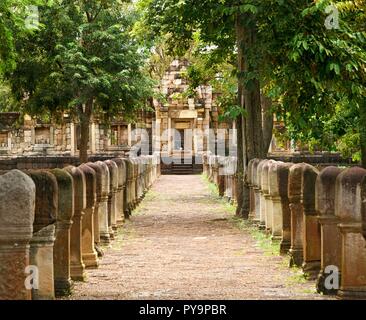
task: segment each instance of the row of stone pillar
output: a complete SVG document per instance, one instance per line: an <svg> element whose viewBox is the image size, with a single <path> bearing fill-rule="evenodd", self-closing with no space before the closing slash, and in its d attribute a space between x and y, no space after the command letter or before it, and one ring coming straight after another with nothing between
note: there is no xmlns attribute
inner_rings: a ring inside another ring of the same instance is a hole
<svg viewBox="0 0 366 320"><path fill-rule="evenodd" d="M237 161L235 157L211 156L203 155L203 173L208 177L209 181L217 185L218 187L219 195L223 197L228 201L234 203L236 200L236 171Z"/></svg>
<svg viewBox="0 0 366 320"><path fill-rule="evenodd" d="M335 167L317 168L305 163L294 164L270 160L253 159L248 166L247 179L250 190L250 219L269 234L273 241L280 241L280 253L290 255L290 265L301 267L306 275L311 279L317 279L317 290L325 294L335 294L343 298L366 298L366 169L355 167L345 169ZM229 183L230 179L219 174L220 166L220 157L211 156L204 160L204 170L210 181L217 185L222 196L228 195L227 189L233 190ZM333 279L337 273L340 287L326 285L328 279Z"/></svg>
<svg viewBox="0 0 366 320"><path fill-rule="evenodd" d="M99 258L102 254L101 246L110 244L118 228L131 213L151 185L159 175L158 158L151 156L136 158L121 158L84 164L78 167L69 166L63 169L0 172L0 299L53 299L57 296L69 295L72 290L72 281L85 281L85 268L96 268L99 264Z"/></svg>
<svg viewBox="0 0 366 320"><path fill-rule="evenodd" d="M366 298L366 244L362 226L366 225L366 206L362 205L366 202L366 170L359 167L344 169L335 167L317 168L305 163L294 164L275 161L254 159L249 163L248 172L248 178L251 195L251 217L276 240L281 241L281 252L290 254L290 265L300 266L310 279L317 279L317 291L327 294L336 294L344 298ZM338 275L340 286L326 285L327 278Z"/></svg>

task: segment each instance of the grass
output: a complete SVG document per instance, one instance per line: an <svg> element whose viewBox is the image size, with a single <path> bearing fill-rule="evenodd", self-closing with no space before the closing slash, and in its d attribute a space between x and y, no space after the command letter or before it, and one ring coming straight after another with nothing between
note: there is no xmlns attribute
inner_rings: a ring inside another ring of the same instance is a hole
<svg viewBox="0 0 366 320"><path fill-rule="evenodd" d="M143 214L146 207L146 203L154 200L158 197L158 193L157 193L150 189L145 195L144 200L145 201L141 201L139 205L133 210L132 215L134 216L138 216Z"/></svg>
<svg viewBox="0 0 366 320"><path fill-rule="evenodd" d="M219 196L218 188L214 183L210 182L207 176L203 174L201 179L206 183L211 194L221 205L221 206L218 210L224 209L230 216L229 220L235 227L248 233L249 233L256 242L258 247L263 251L265 256L281 256L283 260L280 263L280 267L287 270L289 269L289 264L290 260L289 256L282 256L280 253L280 242L272 240L270 235L267 234L263 231L258 229L258 226L251 221L235 216L236 208L235 206ZM292 275L289 276L286 286L290 287L296 284L306 284L308 280L307 279L301 268L295 266L290 268ZM302 293L314 293L316 290L305 288ZM236 254L243 255L244 251L239 250Z"/></svg>
<svg viewBox="0 0 366 320"><path fill-rule="evenodd" d="M221 204L226 213L233 214L235 214L236 210L236 206L233 204L224 199L225 198L220 197L218 187L213 183L209 181L208 177L204 174L201 175L203 181L206 183L210 192L212 197Z"/></svg>
<svg viewBox="0 0 366 320"><path fill-rule="evenodd" d="M263 251L265 255L270 256L280 256L280 243L277 241L272 241L271 237L264 232L258 229L257 225L252 222L248 220L245 220L236 216L231 217L231 221L235 227L241 230L248 232L257 243L257 246Z"/></svg>
<svg viewBox="0 0 366 320"><path fill-rule="evenodd" d="M202 177L203 181L207 184L210 191L211 195L217 199L226 213L230 214L230 220L236 228L247 231L256 241L259 247L263 250L265 255L280 255L280 243L272 241L270 237L260 230L251 221L245 220L239 217L235 216L236 206L219 196L218 188L214 183L210 182L207 176L203 174Z"/></svg>

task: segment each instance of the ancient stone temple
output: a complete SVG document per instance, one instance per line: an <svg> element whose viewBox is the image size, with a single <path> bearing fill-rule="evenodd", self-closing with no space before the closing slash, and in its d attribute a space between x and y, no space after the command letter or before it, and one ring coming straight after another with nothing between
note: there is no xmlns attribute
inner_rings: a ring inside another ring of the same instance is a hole
<svg viewBox="0 0 366 320"><path fill-rule="evenodd" d="M218 133L218 129L234 129L236 124L219 122L219 112L216 103L216 99L219 95L219 93L214 92L212 87L208 85L201 85L196 89L195 96L187 97L185 93L188 89L189 85L185 76L189 62L186 60L174 60L164 76L158 89L165 97L165 101L154 100L154 105L156 117L156 133L160 135L160 139L155 139L155 149L160 151L163 158L171 160L164 161L163 170L182 164L191 165L202 164L202 154L208 151L215 152L219 138L225 141L224 146L228 149L229 130L222 131L223 138ZM225 154L225 149L221 151Z"/></svg>
<svg viewBox="0 0 366 320"><path fill-rule="evenodd" d="M0 158L9 158L23 156L66 156L77 157L79 153L80 137L80 127L78 123L65 114L62 120L57 122L53 121L43 121L26 115L22 117L19 113L11 112L0 113ZM140 136L132 134L135 128L139 126L146 128L145 120L139 116L137 124L131 124L124 121L122 117L117 116L110 125L106 125L96 117L90 122L89 149L89 155L95 155L108 153L112 154L128 152ZM149 126L152 127L152 116L149 119Z"/></svg>
<svg viewBox="0 0 366 320"><path fill-rule="evenodd" d="M121 113L116 115L106 124L102 115L94 115L90 123L89 146L88 152L90 156L106 155L115 156L122 156L136 149L136 156L140 154L148 155L156 152L160 152L163 160L163 171L170 172L190 173L202 171L202 155L207 152L216 153L222 156L229 155L229 150L235 143L235 122L220 122L216 100L220 93L213 92L212 86L202 85L198 87L193 95L187 97L188 81L185 75L189 64L188 60L174 60L170 65L157 88L163 98L159 100L153 100L151 110L141 110L136 113L133 121L125 119ZM80 141L80 126L75 118L68 114L63 114L61 119L51 119L45 120L18 113L0 113L0 158L7 159L18 157L78 157Z"/></svg>

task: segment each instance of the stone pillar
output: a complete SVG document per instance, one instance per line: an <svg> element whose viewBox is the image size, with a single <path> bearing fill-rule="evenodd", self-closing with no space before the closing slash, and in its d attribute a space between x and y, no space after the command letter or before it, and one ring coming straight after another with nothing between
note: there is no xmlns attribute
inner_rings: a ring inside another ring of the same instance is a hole
<svg viewBox="0 0 366 320"><path fill-rule="evenodd" d="M144 167L144 193L143 197L145 197L146 193L148 192L150 180L150 159L148 156L144 156L143 158L142 156Z"/></svg>
<svg viewBox="0 0 366 320"><path fill-rule="evenodd" d="M237 163L238 159L235 157L231 157L231 170L232 176L233 194L233 199L234 203L237 203L237 182L236 184L237 178Z"/></svg>
<svg viewBox="0 0 366 320"><path fill-rule="evenodd" d="M362 223L365 214L366 184L365 180L366 174L366 170L358 167L354 167L340 174L337 179L336 195L337 199L336 208L336 215L341 221L339 226L342 237L341 276L341 287L337 295L343 299L366 299L366 242L363 236Z"/></svg>
<svg viewBox="0 0 366 320"><path fill-rule="evenodd" d="M208 176L209 169L208 168L208 160L207 155L205 152L202 157L203 165L203 174L207 176Z"/></svg>
<svg viewBox="0 0 366 320"><path fill-rule="evenodd" d="M82 258L82 223L84 212L86 208L86 189L85 176L81 170L73 166L69 166L64 169L72 176L74 185L74 210L73 223L71 229L70 266L71 278L76 281L85 281L85 265Z"/></svg>
<svg viewBox="0 0 366 320"><path fill-rule="evenodd" d="M264 205L265 211L264 215L265 221L265 225L266 231L270 233L272 229L272 205L271 198L269 192L269 184L268 177L269 169L272 164L275 161L271 160L269 160L263 165L262 169L261 182L261 187L264 199Z"/></svg>
<svg viewBox="0 0 366 320"><path fill-rule="evenodd" d="M272 207L271 211L272 213L272 220L271 224L272 228L271 233L272 240L277 241L282 240L283 222L283 214L281 198L280 194L279 175L279 170L280 166L284 164L283 162L272 162L269 167L268 174L268 182L269 196Z"/></svg>
<svg viewBox="0 0 366 320"><path fill-rule="evenodd" d="M70 233L74 211L73 182L71 175L64 170L58 169L54 169L50 171L56 178L58 186L58 209L56 225L56 234L53 253L54 265L54 284L56 296L66 296L71 294L73 285L72 284L70 273Z"/></svg>
<svg viewBox="0 0 366 320"><path fill-rule="evenodd" d="M214 159L214 181L213 181L216 186L218 185L219 181L219 170L220 162L219 164L220 159L219 156L215 156Z"/></svg>
<svg viewBox="0 0 366 320"><path fill-rule="evenodd" d="M94 228L94 212L96 205L96 172L89 166L83 163L79 168L83 173L85 177L86 189L86 207L84 211L82 226L82 258L86 268L97 268L99 264L98 259L97 253L95 249Z"/></svg>
<svg viewBox="0 0 366 320"><path fill-rule="evenodd" d="M310 280L316 280L320 270L321 246L320 224L319 224L315 207L315 190L316 182L319 172L317 169L310 165L306 165L303 169L302 190L302 199L304 212L304 216L303 255L304 259L303 266L303 270Z"/></svg>
<svg viewBox="0 0 366 320"><path fill-rule="evenodd" d="M141 202L144 196L145 188L145 183L144 179L145 169L144 159L143 157L139 157L138 159L140 171L139 173L140 175L140 180L139 195L138 199L139 203Z"/></svg>
<svg viewBox="0 0 366 320"><path fill-rule="evenodd" d="M34 182L26 175L18 170L14 170L0 176L0 300L31 300L31 291L26 289L25 282L27 276L26 269L29 265L29 242L32 238L35 206L35 196L36 192Z"/></svg>
<svg viewBox="0 0 366 320"><path fill-rule="evenodd" d="M76 150L75 131L76 130L75 127L74 123L70 123L70 155L73 156L76 154L77 150Z"/></svg>
<svg viewBox="0 0 366 320"><path fill-rule="evenodd" d="M225 187L226 183L225 182L227 178L227 174L224 161L220 158L218 166L218 183L217 188L218 186L219 195L222 197L224 197L226 192Z"/></svg>
<svg viewBox="0 0 366 320"><path fill-rule="evenodd" d="M95 122L92 122L90 126L90 150L91 154L95 154L97 148L96 147L96 126Z"/></svg>
<svg viewBox="0 0 366 320"><path fill-rule="evenodd" d="M137 184L138 172L138 168L136 158L133 158L131 159L133 170L132 189L131 190L132 198L131 196L132 204L132 208L135 209L137 205Z"/></svg>
<svg viewBox="0 0 366 320"><path fill-rule="evenodd" d="M250 195L250 204L249 215L249 219L254 220L255 220L255 213L256 211L255 202L254 182L253 178L254 174L253 175L254 164L259 162L259 159L253 159L249 162L248 167L248 172L247 176L248 184Z"/></svg>
<svg viewBox="0 0 366 320"><path fill-rule="evenodd" d="M236 198L236 181L237 163L237 158L235 157L229 157L229 163L228 174L230 175L232 190L232 203L235 203L237 199Z"/></svg>
<svg viewBox="0 0 366 320"><path fill-rule="evenodd" d="M106 163L99 161L94 164L98 165L102 172L101 173L102 186L101 193L100 201L98 210L99 222L99 228L100 238L101 244L108 245L110 244L110 233L108 221L108 202L110 190L110 176L109 169Z"/></svg>
<svg viewBox="0 0 366 320"><path fill-rule="evenodd" d="M260 158L255 160L252 166L252 180L254 196L254 200L255 204L254 205L255 211L253 217L253 221L258 224L260 223L260 209L261 211L260 204L260 190L258 180L258 168L260 162L261 162Z"/></svg>
<svg viewBox="0 0 366 320"><path fill-rule="evenodd" d="M110 186L108 198L108 223L110 235L111 239L114 239L115 235L115 231L117 230L117 225L116 202L116 196L118 188L118 167L116 163L110 160L104 161L107 165L109 170L110 176Z"/></svg>
<svg viewBox="0 0 366 320"><path fill-rule="evenodd" d="M129 159L125 158L122 158L122 160L124 164L124 177L123 196L123 211L124 217L125 219L129 219L129 195L130 175L131 172Z"/></svg>
<svg viewBox="0 0 366 320"><path fill-rule="evenodd" d="M104 161L107 166L108 166L109 172L109 183L108 206L108 228L111 239L114 239L114 234L117 229L117 225L116 202L116 198L118 186L118 168L116 163L110 160Z"/></svg>
<svg viewBox="0 0 366 320"><path fill-rule="evenodd" d="M118 226L122 226L124 222L124 190L126 178L126 171L125 162L120 158L116 158L112 160L112 161L116 163L118 167L118 185L116 197L116 202L117 224Z"/></svg>
<svg viewBox="0 0 366 320"><path fill-rule="evenodd" d="M288 193L289 175L290 169L293 165L293 163L280 163L277 168L277 176L278 190L280 197L281 204L282 222L282 238L280 246L280 250L281 254L285 254L289 251L291 244L291 213Z"/></svg>
<svg viewBox="0 0 366 320"><path fill-rule="evenodd" d="M127 159L124 159L126 166L126 173L127 177L125 193L125 203L126 201L125 208L125 216L127 219L131 215L132 209L132 201L131 194L133 175L133 166L132 162L130 158L125 158Z"/></svg>
<svg viewBox="0 0 366 320"><path fill-rule="evenodd" d="M143 166L141 157L137 158L136 157L137 169L137 191L136 195L137 201L137 205L142 200L143 192Z"/></svg>
<svg viewBox="0 0 366 320"><path fill-rule="evenodd" d="M144 198L147 190L147 164L146 159L143 155L140 159L141 159L142 167L142 185L143 183L141 190L142 188L142 192L141 201Z"/></svg>
<svg viewBox="0 0 366 320"><path fill-rule="evenodd" d="M259 163L258 167L257 172L258 183L260 207L260 223L259 228L261 229L265 229L266 227L266 208L265 191L263 190L262 181L262 176L264 164L265 166L269 160L263 160Z"/></svg>
<svg viewBox="0 0 366 320"><path fill-rule="evenodd" d="M302 201L302 193L301 189L302 187L303 169L306 164L301 162L300 164L296 164L290 168L289 174L288 193L290 205L291 217L291 246L289 251L290 259L290 266L296 266L300 267L303 263L303 249L304 219L304 215Z"/></svg>
<svg viewBox="0 0 366 320"><path fill-rule="evenodd" d="M145 191L148 191L152 185L153 177L153 158L152 156L148 156L147 159L148 163L147 164L148 175L147 186L147 190Z"/></svg>
<svg viewBox="0 0 366 320"><path fill-rule="evenodd" d="M51 300L55 298L54 282L53 249L55 238L55 225L57 216L58 204L58 186L55 176L46 171L35 171L31 170L26 172L32 179L36 187L35 216L33 227L33 236L30 242L30 264L38 267L39 285L38 289L32 289L32 300Z"/></svg>
<svg viewBox="0 0 366 320"><path fill-rule="evenodd" d="M315 207L318 214L318 218L321 228L321 269L317 281L317 291L326 294L335 294L337 290L325 288L325 277L327 276L324 272L326 267L332 265L337 266L340 271L341 265L341 235L337 225L341 221L335 215L336 189L336 184L337 178L342 171L341 169L334 167L326 167L319 175L316 184L316 199ZM339 210L343 204L340 203Z"/></svg>
<svg viewBox="0 0 366 320"><path fill-rule="evenodd" d="M98 164L89 162L89 163L85 164L94 170L96 175L96 199L93 218L94 234L94 240L95 244L99 245L101 241L100 240L99 216L101 199L102 198L103 182L103 171L101 167Z"/></svg>

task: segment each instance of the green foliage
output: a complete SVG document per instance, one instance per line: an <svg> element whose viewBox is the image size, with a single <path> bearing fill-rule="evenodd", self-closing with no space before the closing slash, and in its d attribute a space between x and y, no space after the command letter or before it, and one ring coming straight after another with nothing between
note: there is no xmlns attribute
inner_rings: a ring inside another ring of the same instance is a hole
<svg viewBox="0 0 366 320"><path fill-rule="evenodd" d="M30 33L34 31L26 28L26 19L30 13L27 6L34 5L38 5L41 0L1 0L0 5L0 75L15 68L15 61L16 57L15 46L15 39L25 33Z"/></svg>
<svg viewBox="0 0 366 320"><path fill-rule="evenodd" d="M76 107L89 101L94 101L95 110L109 116L121 111L126 113L133 114L135 109L144 107L147 99L152 93L152 82L143 69L146 57L140 49L137 41L130 35L137 17L132 6L121 1L76 1L60 0L51 2L39 7L41 22L44 27L37 31L19 38L16 43L18 55L17 62L17 67L14 72L7 75L11 81L13 91L23 107L31 114L41 114L48 110L55 114L65 111L76 114ZM27 95L28 99L24 100Z"/></svg>
<svg viewBox="0 0 366 320"><path fill-rule="evenodd" d="M263 93L275 101L274 110L278 118L284 120L288 129L286 133L293 140L308 144L312 149L323 148L340 151L358 158L360 148L358 137L358 114L361 110L360 103L366 95L365 90L366 57L365 38L365 1L334 1L322 0L311 2L306 0L292 1L270 0L266 1L252 0L232 1L228 0L214 1L208 0L198 1L150 0L144 4L148 8L146 16L152 30L160 36L166 35L172 51L177 52L188 50L198 33L201 48L214 45L220 53L221 60L235 64L236 48L235 21L241 20L245 25L255 25L257 32L256 41L249 47L243 48L248 58L246 62L250 67L250 72L238 75L239 80L249 88L253 79L259 79ZM199 57L206 63L196 63L189 72L190 80L195 84L213 76L221 66L207 63L207 52L197 50ZM326 8L331 4L335 5L340 13L339 29L328 30L324 25L328 15ZM226 95L223 100L228 109L223 114L230 116L237 115L238 105ZM353 123L342 130L335 125L341 122ZM344 115L342 111L351 109L348 115ZM231 81L227 74L224 80Z"/></svg>
<svg viewBox="0 0 366 320"><path fill-rule="evenodd" d="M10 86L6 82L2 81L0 81L0 112L4 112L11 111L13 110L16 103L14 100L12 95Z"/></svg>

